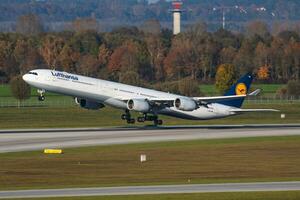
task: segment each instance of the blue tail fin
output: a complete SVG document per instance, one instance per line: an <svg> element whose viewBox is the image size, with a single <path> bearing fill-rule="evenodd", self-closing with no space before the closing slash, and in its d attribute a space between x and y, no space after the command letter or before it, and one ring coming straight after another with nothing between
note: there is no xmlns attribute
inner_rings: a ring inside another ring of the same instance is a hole
<svg viewBox="0 0 300 200"><path fill-rule="evenodd" d="M231 87L228 92L225 93L224 96L239 95L247 94L250 88L251 82L252 84L253 77L251 74L247 74L242 77L233 85ZM237 99L220 102L222 104L226 105L240 108L242 106L244 99L245 98L239 98L241 99Z"/></svg>

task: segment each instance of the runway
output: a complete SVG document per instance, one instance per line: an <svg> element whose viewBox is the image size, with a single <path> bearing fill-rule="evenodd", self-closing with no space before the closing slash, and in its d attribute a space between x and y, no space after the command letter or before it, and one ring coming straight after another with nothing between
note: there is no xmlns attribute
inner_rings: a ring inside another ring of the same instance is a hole
<svg viewBox="0 0 300 200"><path fill-rule="evenodd" d="M223 192L243 192L266 191L291 191L300 190L300 182L261 182L259 183L235 183L213 184L198 184L176 185L149 186L136 186L114 187L85 188L52 189L30 190L1 191L0 192L0 198L23 198L46 197L54 197L87 196L96 196L119 195L131 195L154 194L165 194L188 193L200 193Z"/></svg>
<svg viewBox="0 0 300 200"><path fill-rule="evenodd" d="M46 148L60 148L75 147L101 145L140 143L166 141L176 141L183 140L206 139L229 138L251 137L274 136L279 136L300 135L300 125L277 125L238 125L202 126L169 126L157 128L149 127L138 127L102 128L80 129L44 129L22 130L0 130L0 153L36 150L40 150Z"/></svg>

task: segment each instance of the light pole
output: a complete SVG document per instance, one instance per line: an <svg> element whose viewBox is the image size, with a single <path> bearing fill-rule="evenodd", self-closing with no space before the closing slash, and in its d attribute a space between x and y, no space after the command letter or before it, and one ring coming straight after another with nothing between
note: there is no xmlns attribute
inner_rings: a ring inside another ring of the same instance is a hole
<svg viewBox="0 0 300 200"><path fill-rule="evenodd" d="M234 10L239 10L239 11L244 13L247 14L247 12L243 7L236 5L234 6L223 6L215 7L214 6L213 11L217 11L221 10L222 14L222 26L224 30L226 27L226 13L231 11Z"/></svg>

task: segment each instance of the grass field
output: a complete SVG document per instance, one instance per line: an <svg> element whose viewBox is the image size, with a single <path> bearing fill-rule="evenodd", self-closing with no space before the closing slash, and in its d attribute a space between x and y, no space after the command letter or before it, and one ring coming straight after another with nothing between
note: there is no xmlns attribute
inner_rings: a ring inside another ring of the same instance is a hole
<svg viewBox="0 0 300 200"><path fill-rule="evenodd" d="M0 154L0 190L13 189L46 188L79 187L99 186L134 185L175 184L237 182L266 181L285 181L300 180L300 137L293 136L287 137L276 137L210 140L202 140L179 142L169 142L89 147L69 149L65 149L65 153L61 155L45 155L39 151ZM139 156L142 152L148 156L148 161L144 163L139 163Z"/></svg>
<svg viewBox="0 0 300 200"><path fill-rule="evenodd" d="M300 196L300 191L289 191L287 192L252 192L230 193L210 193L190 194L186 194L152 195L142 195L120 196L116 196L94 197L80 197L58 198L43 198L25 199L28 200L142 200L171 200L169 199L176 200L299 200Z"/></svg>
<svg viewBox="0 0 300 200"><path fill-rule="evenodd" d="M21 107L23 108L7 107L1 108L0 123L0 129L23 128L42 128L65 127L89 127L112 126L128 126L127 123L120 118L123 111L107 107L103 109L94 111L95 110L86 110L76 106L69 106L65 107ZM161 116L165 125L195 125L218 124L250 124L279 123L277 124L286 123L300 123L300 104L253 104L249 105L246 105L245 108L272 108L279 109L281 112L251 113L235 116L222 119L199 121L185 120L174 118ZM285 113L287 118L283 119L280 118L280 113ZM144 124L136 123L136 125L148 125L153 123L148 122Z"/></svg>

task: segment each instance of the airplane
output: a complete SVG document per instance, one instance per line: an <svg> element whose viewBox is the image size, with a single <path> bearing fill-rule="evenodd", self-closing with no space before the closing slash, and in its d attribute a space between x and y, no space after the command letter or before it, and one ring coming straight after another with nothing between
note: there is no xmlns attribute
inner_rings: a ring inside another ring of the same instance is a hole
<svg viewBox="0 0 300 200"><path fill-rule="evenodd" d="M107 106L114 107L125 111L121 118L131 124L135 123L135 119L131 117L131 111L135 111L143 114L137 118L137 122L153 121L154 125L162 125L163 121L157 115L165 115L184 119L195 120L202 120L222 118L248 112L258 112L279 111L274 109L242 109L241 107L245 98L249 96L255 96L260 92L260 88L248 94L248 92L254 76L247 74L240 78L223 96L205 97L191 97L174 94L130 85L83 76L55 70L45 69L38 69L30 71L23 76L23 80L32 86L38 88L38 100L42 101L46 100L44 94L47 91L74 97L76 104L85 109L90 109L97 110Z"/></svg>

